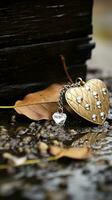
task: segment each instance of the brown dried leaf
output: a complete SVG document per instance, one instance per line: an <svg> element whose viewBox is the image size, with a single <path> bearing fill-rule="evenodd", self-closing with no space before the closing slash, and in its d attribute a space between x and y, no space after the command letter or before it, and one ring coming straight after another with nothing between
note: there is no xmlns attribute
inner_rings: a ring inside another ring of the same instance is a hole
<svg viewBox="0 0 112 200"><path fill-rule="evenodd" d="M60 92L63 86L64 85L56 84L52 84L52 85L45 89L44 90L29 94L25 96L23 100L20 100L16 101L15 106L15 111L16 109L17 113L22 114L33 120L38 120L47 119L47 120L51 119L52 115L57 109L57 104Z"/></svg>
<svg viewBox="0 0 112 200"><path fill-rule="evenodd" d="M67 157L73 159L78 159L80 160L89 158L89 157L91 154L91 149L87 147L77 148L63 148L54 146L50 146L49 149L50 153L56 157L56 159L62 158L63 157Z"/></svg>

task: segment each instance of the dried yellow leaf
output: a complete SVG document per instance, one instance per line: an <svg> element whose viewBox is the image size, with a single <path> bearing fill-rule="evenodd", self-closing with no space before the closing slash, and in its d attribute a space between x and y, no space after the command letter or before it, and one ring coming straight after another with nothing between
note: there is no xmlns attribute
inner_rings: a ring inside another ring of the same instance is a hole
<svg viewBox="0 0 112 200"><path fill-rule="evenodd" d="M49 149L50 153L55 156L56 156L57 160L58 158L67 157L73 159L85 159L89 158L89 157L91 154L92 153L90 148L86 147L78 148L62 148L54 146L50 146Z"/></svg>

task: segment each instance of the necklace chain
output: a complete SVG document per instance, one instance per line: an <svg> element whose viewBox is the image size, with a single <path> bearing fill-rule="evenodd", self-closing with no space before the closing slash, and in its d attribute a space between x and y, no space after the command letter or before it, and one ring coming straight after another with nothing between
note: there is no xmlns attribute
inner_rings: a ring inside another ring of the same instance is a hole
<svg viewBox="0 0 112 200"><path fill-rule="evenodd" d="M80 77L78 78L77 79L75 83L71 83L69 82L68 84L64 85L63 89L61 91L59 96L58 107L58 111L59 113L63 113L63 98L66 91L70 88L75 87L79 87L85 84L85 83Z"/></svg>
<svg viewBox="0 0 112 200"><path fill-rule="evenodd" d="M58 107L58 112L61 112L59 113L63 112L63 98L65 93L69 88L78 86L78 84L76 83L71 83L73 84L69 83L65 85L64 85L63 89L61 91L59 96Z"/></svg>

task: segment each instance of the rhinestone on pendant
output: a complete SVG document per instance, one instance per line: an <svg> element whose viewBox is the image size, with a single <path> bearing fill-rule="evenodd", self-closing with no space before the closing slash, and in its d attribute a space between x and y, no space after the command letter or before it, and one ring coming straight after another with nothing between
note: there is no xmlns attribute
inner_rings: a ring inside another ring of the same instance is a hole
<svg viewBox="0 0 112 200"><path fill-rule="evenodd" d="M90 91L90 87L87 85L85 85L85 89L88 91Z"/></svg>
<svg viewBox="0 0 112 200"><path fill-rule="evenodd" d="M97 100L98 98L98 93L95 91L93 91L93 95Z"/></svg>
<svg viewBox="0 0 112 200"><path fill-rule="evenodd" d="M85 104L85 108L86 110L90 110L90 104Z"/></svg>
<svg viewBox="0 0 112 200"><path fill-rule="evenodd" d="M100 114L101 119L103 120L105 118L105 114L106 113L102 112Z"/></svg>
<svg viewBox="0 0 112 200"><path fill-rule="evenodd" d="M106 88L102 88L102 91L105 96L107 93L107 89Z"/></svg>
<svg viewBox="0 0 112 200"><path fill-rule="evenodd" d="M95 121L96 121L97 117L97 115L95 114L92 115L92 120Z"/></svg>
<svg viewBox="0 0 112 200"><path fill-rule="evenodd" d="M52 115L52 117L53 119L57 125L64 125L65 121L66 121L67 115L65 113L61 112L62 113L56 112Z"/></svg>
<svg viewBox="0 0 112 200"><path fill-rule="evenodd" d="M79 104L83 101L83 97L81 96L77 96L76 100L78 104L79 102Z"/></svg>
<svg viewBox="0 0 112 200"><path fill-rule="evenodd" d="M96 102L97 109L98 107L100 110L101 106L101 101L100 100Z"/></svg>

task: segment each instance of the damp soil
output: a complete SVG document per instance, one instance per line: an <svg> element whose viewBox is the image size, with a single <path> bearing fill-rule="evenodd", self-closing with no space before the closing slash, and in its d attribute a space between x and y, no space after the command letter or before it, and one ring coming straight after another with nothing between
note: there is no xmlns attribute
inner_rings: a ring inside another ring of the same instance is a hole
<svg viewBox="0 0 112 200"><path fill-rule="evenodd" d="M31 121L24 118L18 117L14 111L5 111L0 113L0 165L7 162L7 160L3 158L3 154L7 152L19 157L24 156L28 159L36 159L38 158L42 160L41 164L30 165L0 170L0 200L4 199L19 200L25 199L32 200L88 200L86 199L110 200L112 196L112 116L111 114L103 126L94 126L78 122L73 118L68 118L67 124L63 127L58 127L52 122L45 121L37 122ZM49 146L50 144L65 147L79 147L88 146L93 150L94 154L86 161L78 161L65 158L55 161L48 162L49 152L45 151L42 151L38 148L41 141ZM96 70L88 72L89 77L99 77L106 82L110 93L110 113L112 112L112 82L111 77L106 78L101 76L101 72Z"/></svg>

